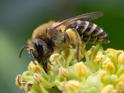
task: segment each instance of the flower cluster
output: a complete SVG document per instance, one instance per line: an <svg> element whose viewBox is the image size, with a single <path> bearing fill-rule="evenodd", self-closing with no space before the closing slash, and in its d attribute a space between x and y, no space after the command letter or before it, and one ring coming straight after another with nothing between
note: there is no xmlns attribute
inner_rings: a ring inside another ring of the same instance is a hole
<svg viewBox="0 0 124 93"><path fill-rule="evenodd" d="M85 51L84 52L84 56L81 60L80 62L77 62L75 55L76 55L76 50L74 49L70 49L69 51L69 55L67 56L66 57L64 52L54 54L50 57L48 65L48 72L46 73L43 69L41 65L36 60L36 64L32 64L34 63L30 61L27 71L25 71L21 74L17 75L16 80L16 85L27 92L28 93L124 93L124 51L122 50L117 50L109 48L105 50L101 47L101 46L97 45L96 46L92 46L89 50Z"/></svg>

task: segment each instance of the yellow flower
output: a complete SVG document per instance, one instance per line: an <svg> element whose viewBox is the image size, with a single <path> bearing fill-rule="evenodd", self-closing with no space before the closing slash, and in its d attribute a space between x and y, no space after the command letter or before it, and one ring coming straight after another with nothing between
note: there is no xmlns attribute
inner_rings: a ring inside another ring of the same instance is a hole
<svg viewBox="0 0 124 93"><path fill-rule="evenodd" d="M81 62L79 63L74 64L74 66L75 74L79 77L86 77L88 75L89 71L87 67L84 63Z"/></svg>
<svg viewBox="0 0 124 93"><path fill-rule="evenodd" d="M32 61L28 66L28 70L23 72L21 75L19 74L16 79L16 85L20 87L21 89L25 90L26 93L54 93L54 91L56 91L56 93L62 92L60 93L124 93L124 51L120 50L111 49L111 48L104 50L98 45L94 46L92 46L88 52L85 48L85 55L84 59L82 56L81 62L77 62L76 59L76 49L70 49L69 47L69 53L62 51L61 52L52 54L47 62L48 64L48 71L49 72L45 73L42 67L42 64L39 64L36 60L35 65Z"/></svg>

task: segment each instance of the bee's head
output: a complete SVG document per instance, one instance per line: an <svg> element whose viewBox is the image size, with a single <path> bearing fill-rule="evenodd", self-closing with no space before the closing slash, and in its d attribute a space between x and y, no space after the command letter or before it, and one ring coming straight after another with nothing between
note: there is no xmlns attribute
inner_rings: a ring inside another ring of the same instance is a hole
<svg viewBox="0 0 124 93"><path fill-rule="evenodd" d="M20 52L19 57L21 57L22 53L25 48L27 49L32 61L35 62L36 59L38 62L44 61L44 58L46 57L44 57L47 51L47 46L45 42L43 40L39 39L31 39L33 40L29 40L26 46L22 48Z"/></svg>

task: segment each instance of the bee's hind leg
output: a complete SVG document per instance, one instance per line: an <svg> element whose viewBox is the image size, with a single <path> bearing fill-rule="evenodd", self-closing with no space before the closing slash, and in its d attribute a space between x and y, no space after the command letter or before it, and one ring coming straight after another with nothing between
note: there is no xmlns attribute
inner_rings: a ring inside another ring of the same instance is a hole
<svg viewBox="0 0 124 93"><path fill-rule="evenodd" d="M76 52L76 57L78 58L76 58L79 63L80 59L81 54L80 56L81 52L81 48L82 42L79 34L76 30L75 33L77 37Z"/></svg>

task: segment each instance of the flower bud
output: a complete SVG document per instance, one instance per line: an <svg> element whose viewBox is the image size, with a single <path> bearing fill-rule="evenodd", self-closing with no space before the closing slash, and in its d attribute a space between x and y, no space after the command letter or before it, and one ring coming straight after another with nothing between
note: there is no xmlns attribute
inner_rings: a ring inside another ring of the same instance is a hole
<svg viewBox="0 0 124 93"><path fill-rule="evenodd" d="M26 90L24 91L29 91L31 89L33 82L32 81L24 80L24 78L20 75L19 74L16 78L16 85L20 87L20 88Z"/></svg>
<svg viewBox="0 0 124 93"><path fill-rule="evenodd" d="M79 77L86 77L88 75L89 71L86 65L81 62L79 63L74 64L74 66L75 74Z"/></svg>
<svg viewBox="0 0 124 93"><path fill-rule="evenodd" d="M109 48L105 51L108 52L110 54L118 56L122 51L123 50L118 50L110 48Z"/></svg>
<svg viewBox="0 0 124 93"><path fill-rule="evenodd" d="M21 81L28 82L32 82L33 84L33 77L31 76L33 76L32 72L28 71L26 71L22 73L21 77Z"/></svg>
<svg viewBox="0 0 124 93"><path fill-rule="evenodd" d="M117 83L116 88L118 92L119 93L124 93L124 81L121 81Z"/></svg>
<svg viewBox="0 0 124 93"><path fill-rule="evenodd" d="M100 77L101 82L105 83L105 79L104 78L107 73L107 71L105 70L100 70L98 74L99 74L99 79Z"/></svg>
<svg viewBox="0 0 124 93"><path fill-rule="evenodd" d="M58 84L58 89L64 92L65 90L66 92L65 87L66 82L64 81L62 82L60 82L59 86Z"/></svg>
<svg viewBox="0 0 124 93"><path fill-rule="evenodd" d="M80 89L80 85L79 81L73 80L69 80L71 81L68 81L66 85L65 85L67 93L78 93L79 89Z"/></svg>
<svg viewBox="0 0 124 93"><path fill-rule="evenodd" d="M95 46L92 46L87 52L87 53L90 57L93 53L94 48L95 50Z"/></svg>
<svg viewBox="0 0 124 93"><path fill-rule="evenodd" d="M102 51L99 51L96 56L93 62L93 63L98 64L102 61L105 56L106 55L103 55Z"/></svg>
<svg viewBox="0 0 124 93"><path fill-rule="evenodd" d="M116 80L117 80L118 76L114 74L109 74L104 72L102 76L102 72L101 75L99 74L100 81L104 84L115 84Z"/></svg>
<svg viewBox="0 0 124 93"><path fill-rule="evenodd" d="M101 93L117 93L116 90L115 90L113 85L109 85L105 86L102 90Z"/></svg>
<svg viewBox="0 0 124 93"><path fill-rule="evenodd" d="M15 82L17 86L21 86L21 75L17 75L16 78L16 82Z"/></svg>
<svg viewBox="0 0 124 93"><path fill-rule="evenodd" d="M35 64L32 62L29 64L28 69L32 71L32 72L36 72L40 73L43 69L40 64L36 61L34 62L37 64Z"/></svg>
<svg viewBox="0 0 124 93"><path fill-rule="evenodd" d="M57 64L59 62L60 54L59 53L55 53L51 55L49 59L50 61L51 62L53 63L51 64Z"/></svg>
<svg viewBox="0 0 124 93"><path fill-rule="evenodd" d="M118 92L119 93L124 93L124 74L122 74L117 81L116 88Z"/></svg>
<svg viewBox="0 0 124 93"><path fill-rule="evenodd" d="M41 83L42 81L41 75L40 75L36 73L34 73L34 79L37 83Z"/></svg>
<svg viewBox="0 0 124 93"><path fill-rule="evenodd" d="M124 64L124 52L123 52L119 54L118 58L118 62Z"/></svg>
<svg viewBox="0 0 124 93"><path fill-rule="evenodd" d="M65 67L60 67L59 69L59 73L60 77L67 77L68 75L68 69L64 68Z"/></svg>
<svg viewBox="0 0 124 93"><path fill-rule="evenodd" d="M122 75L124 72L124 65L123 64L119 64L119 66L116 73L118 76Z"/></svg>
<svg viewBox="0 0 124 93"><path fill-rule="evenodd" d="M72 80L65 82L61 82L59 86L59 89L64 93L79 93L80 88L80 84L79 81L73 80Z"/></svg>
<svg viewBox="0 0 124 93"><path fill-rule="evenodd" d="M30 83L26 83L24 87L23 87L26 92L30 91L31 87L32 89L32 84Z"/></svg>
<svg viewBox="0 0 124 93"><path fill-rule="evenodd" d="M106 58L102 65L103 69L107 71L107 72L114 73L116 69L114 65L109 58Z"/></svg>
<svg viewBox="0 0 124 93"><path fill-rule="evenodd" d="M121 50L117 50L109 48L106 50L106 55L110 58L111 58L112 61L116 63L115 64L118 64L116 62L118 61L118 55L123 51Z"/></svg>

